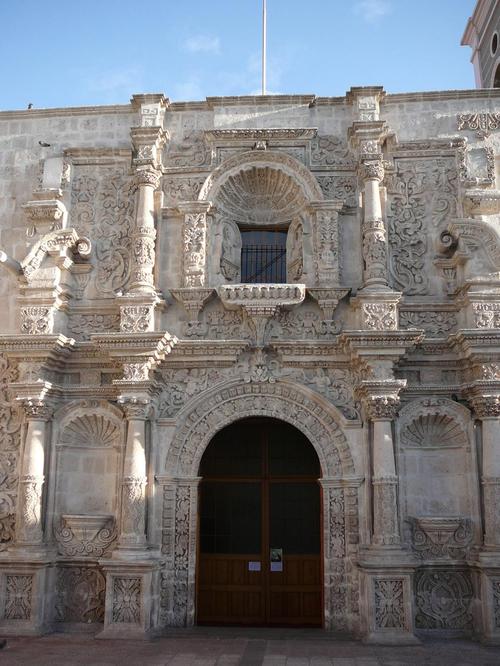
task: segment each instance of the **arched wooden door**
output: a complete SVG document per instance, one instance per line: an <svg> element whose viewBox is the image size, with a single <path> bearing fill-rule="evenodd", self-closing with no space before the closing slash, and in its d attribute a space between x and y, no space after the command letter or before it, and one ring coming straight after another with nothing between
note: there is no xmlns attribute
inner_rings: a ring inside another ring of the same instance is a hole
<svg viewBox="0 0 500 666"><path fill-rule="evenodd" d="M321 626L323 621L321 546L321 490L318 481L320 474L319 460L312 446L302 433L289 424L271 418L249 418L234 423L217 434L207 448L200 465L199 543L197 589L197 623L220 624L297 626Z"/></svg>

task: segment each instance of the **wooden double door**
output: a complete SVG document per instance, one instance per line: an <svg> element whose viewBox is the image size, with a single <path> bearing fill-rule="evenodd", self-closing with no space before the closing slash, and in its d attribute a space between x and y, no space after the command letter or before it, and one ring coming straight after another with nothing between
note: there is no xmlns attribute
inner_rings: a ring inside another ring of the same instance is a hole
<svg viewBox="0 0 500 666"><path fill-rule="evenodd" d="M321 557L321 496L319 483L320 467L318 458L310 442L293 426L274 419L251 418L239 421L221 431L210 443L202 459L200 468L199 543L197 586L197 623L202 624L227 624L293 626L321 626L323 621L322 602L323 583Z"/></svg>

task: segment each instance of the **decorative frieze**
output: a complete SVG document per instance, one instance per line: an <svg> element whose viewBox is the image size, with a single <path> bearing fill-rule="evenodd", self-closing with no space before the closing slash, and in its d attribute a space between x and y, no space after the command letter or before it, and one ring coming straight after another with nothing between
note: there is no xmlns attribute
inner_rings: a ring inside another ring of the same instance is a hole
<svg viewBox="0 0 500 666"><path fill-rule="evenodd" d="M500 128L500 113L482 112L477 113L461 113L457 114L457 129L473 131L480 137L487 137L491 132Z"/></svg>

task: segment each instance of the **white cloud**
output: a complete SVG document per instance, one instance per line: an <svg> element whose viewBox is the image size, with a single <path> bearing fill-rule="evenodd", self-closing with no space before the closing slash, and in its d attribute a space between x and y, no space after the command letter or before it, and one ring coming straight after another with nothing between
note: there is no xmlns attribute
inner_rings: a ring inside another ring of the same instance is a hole
<svg viewBox="0 0 500 666"><path fill-rule="evenodd" d="M354 5L354 13L361 15L364 20L370 23L374 23L391 12L391 3L387 0L361 0Z"/></svg>
<svg viewBox="0 0 500 666"><path fill-rule="evenodd" d="M188 38L184 44L184 49L189 52L194 53L198 53L200 52L218 54L220 53L220 41L219 37L214 37L206 35L197 35Z"/></svg>

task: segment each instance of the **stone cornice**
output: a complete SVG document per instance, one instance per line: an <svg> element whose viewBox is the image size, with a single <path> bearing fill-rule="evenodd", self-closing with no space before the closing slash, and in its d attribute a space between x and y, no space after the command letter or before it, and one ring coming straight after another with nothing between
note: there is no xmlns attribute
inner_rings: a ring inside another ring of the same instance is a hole
<svg viewBox="0 0 500 666"><path fill-rule="evenodd" d="M424 330L413 329L411 330L396 330L370 331L348 330L343 332L340 336L339 343L346 351L351 350L356 352L361 355L368 353L378 353L382 356L400 356L414 348L424 337Z"/></svg>
<svg viewBox="0 0 500 666"><path fill-rule="evenodd" d="M180 361L184 362L188 360L207 360L212 358L218 362L235 362L238 357L250 344L248 341L238 340L180 340L167 358L165 363L169 365Z"/></svg>
<svg viewBox="0 0 500 666"><path fill-rule="evenodd" d="M268 141L297 144L297 142L306 142L314 138L317 134L317 128L288 128L250 128L228 129L218 129L206 130L204 134L207 140L218 144L233 143L243 144L247 142Z"/></svg>
<svg viewBox="0 0 500 666"><path fill-rule="evenodd" d="M490 362L500 357L500 329L463 329L447 337L449 347L459 355L472 360L485 360L485 355Z"/></svg>

